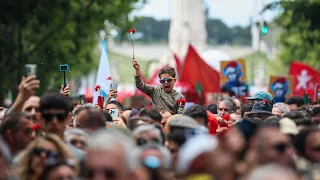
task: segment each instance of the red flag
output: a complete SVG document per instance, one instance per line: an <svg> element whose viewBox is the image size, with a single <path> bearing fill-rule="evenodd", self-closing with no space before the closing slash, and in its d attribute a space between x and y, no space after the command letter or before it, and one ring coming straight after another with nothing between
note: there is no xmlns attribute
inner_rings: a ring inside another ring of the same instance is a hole
<svg viewBox="0 0 320 180"><path fill-rule="evenodd" d="M219 72L218 72L205 62L199 55L191 45L189 45L188 52L186 56L184 64L180 78L181 81L185 81L190 83L193 87L196 87L197 83L200 83L202 87L204 93L211 92L220 92L220 81Z"/></svg>
<svg viewBox="0 0 320 180"><path fill-rule="evenodd" d="M315 89L317 83L320 83L320 72L316 70L309 66L299 62L292 62L290 68L289 74L293 76L294 78L294 87L293 94L299 96L303 97L306 89Z"/></svg>
<svg viewBox="0 0 320 180"><path fill-rule="evenodd" d="M176 65L178 75L181 76L182 72L182 67L183 69L182 65L182 62L181 61L177 56L175 53L173 53Z"/></svg>
<svg viewBox="0 0 320 180"><path fill-rule="evenodd" d="M103 107L104 97L102 96L98 96L98 101L97 104L98 102L97 106L98 104L101 109L103 109Z"/></svg>

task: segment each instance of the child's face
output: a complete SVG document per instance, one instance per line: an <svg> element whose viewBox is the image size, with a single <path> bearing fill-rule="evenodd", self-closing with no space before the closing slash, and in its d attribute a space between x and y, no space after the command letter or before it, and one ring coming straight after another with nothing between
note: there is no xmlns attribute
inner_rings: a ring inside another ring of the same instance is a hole
<svg viewBox="0 0 320 180"><path fill-rule="evenodd" d="M174 79L171 75L167 74L161 74L160 77L160 82L164 91L168 93L172 92L174 85L175 81L175 77Z"/></svg>

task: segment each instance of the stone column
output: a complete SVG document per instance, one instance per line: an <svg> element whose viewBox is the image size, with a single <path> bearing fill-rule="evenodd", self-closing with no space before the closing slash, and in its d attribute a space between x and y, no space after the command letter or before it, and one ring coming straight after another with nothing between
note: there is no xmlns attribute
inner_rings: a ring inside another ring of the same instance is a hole
<svg viewBox="0 0 320 180"><path fill-rule="evenodd" d="M189 43L191 43L199 53L203 52L205 48L206 44L207 36L206 27L205 20L206 22L205 12L205 8L203 0L172 0L172 7L171 21L169 35L169 48L181 58L183 58L186 54ZM172 63L169 61L170 65Z"/></svg>

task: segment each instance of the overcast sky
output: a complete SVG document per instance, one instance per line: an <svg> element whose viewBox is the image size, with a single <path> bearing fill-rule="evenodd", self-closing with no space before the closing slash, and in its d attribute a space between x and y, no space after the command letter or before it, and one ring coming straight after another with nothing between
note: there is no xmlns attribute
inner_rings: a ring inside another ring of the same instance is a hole
<svg viewBox="0 0 320 180"><path fill-rule="evenodd" d="M256 7L254 3L259 3L259 1L266 4L276 0L204 0L207 5L209 6L210 10L210 18L220 19L225 22L229 26L234 26L236 25L245 26L249 25L250 19L253 16L255 7ZM151 16L157 19L169 19L171 15L171 1L175 0L148 0L148 4L145 5L143 9L134 12L133 15L146 16ZM269 21L276 16L277 12L269 12L264 14L264 18Z"/></svg>

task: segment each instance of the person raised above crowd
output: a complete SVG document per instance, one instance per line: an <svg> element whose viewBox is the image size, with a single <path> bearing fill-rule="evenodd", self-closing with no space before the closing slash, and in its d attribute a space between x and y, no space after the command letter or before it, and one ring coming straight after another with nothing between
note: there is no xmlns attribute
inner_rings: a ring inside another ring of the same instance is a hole
<svg viewBox="0 0 320 180"><path fill-rule="evenodd" d="M163 108L168 110L171 114L176 114L178 110L178 107L177 100L184 97L182 94L173 89L176 81L175 76L176 78L176 73L174 68L170 67L162 68L159 73L158 76L160 80L161 86L153 86L146 84L142 81L141 74L140 66L136 60L132 60L132 64L136 72L135 75L135 83L137 88L149 96L152 100L152 105L154 108L159 109Z"/></svg>

